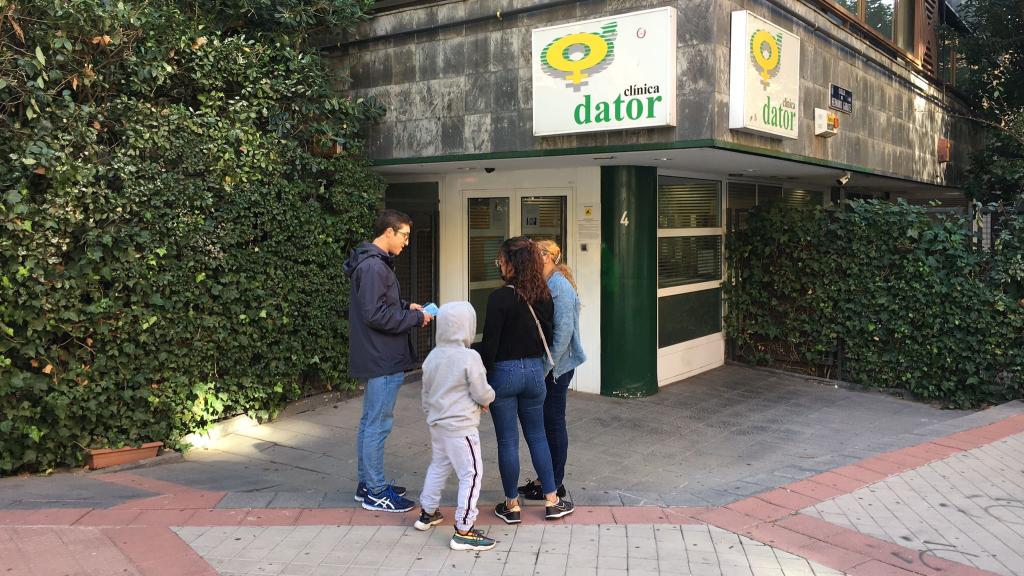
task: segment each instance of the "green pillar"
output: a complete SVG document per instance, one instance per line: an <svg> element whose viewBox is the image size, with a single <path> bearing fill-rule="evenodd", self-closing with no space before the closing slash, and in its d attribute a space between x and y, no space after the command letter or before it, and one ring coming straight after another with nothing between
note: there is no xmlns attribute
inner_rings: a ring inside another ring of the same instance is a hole
<svg viewBox="0 0 1024 576"><path fill-rule="evenodd" d="M601 262L601 395L631 397L647 396L657 392L657 269L657 169L653 167L623 166L602 166L601 180L602 247Z"/></svg>

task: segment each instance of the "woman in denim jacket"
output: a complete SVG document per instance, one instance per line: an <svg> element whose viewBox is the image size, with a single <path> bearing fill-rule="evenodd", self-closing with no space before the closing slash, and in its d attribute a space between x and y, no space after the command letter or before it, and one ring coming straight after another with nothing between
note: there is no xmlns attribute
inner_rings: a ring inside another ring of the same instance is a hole
<svg viewBox="0 0 1024 576"><path fill-rule="evenodd" d="M538 241L542 254L544 268L543 273L552 296L554 307L553 334L551 349L554 365L548 364L546 379L547 392L544 404L544 418L545 430L552 459L554 479L557 486L557 496L562 497L567 494L563 484L568 448L568 436L566 422L567 391L575 370L586 358L581 342L579 323L581 304L572 274L563 262L561 249L553 240ZM518 490L526 499L539 500L544 498L539 481L526 481Z"/></svg>

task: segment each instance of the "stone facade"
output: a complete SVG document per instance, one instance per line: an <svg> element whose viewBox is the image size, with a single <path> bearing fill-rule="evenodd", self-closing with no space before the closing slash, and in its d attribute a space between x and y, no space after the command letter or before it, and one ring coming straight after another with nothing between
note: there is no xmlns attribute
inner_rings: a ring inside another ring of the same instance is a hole
<svg viewBox="0 0 1024 576"><path fill-rule="evenodd" d="M822 12L797 0L784 0L789 13L760 0L697 0L669 1L615 0L566 3L520 0L512 1L455 1L379 15L325 52L336 69L349 77L337 89L354 96L374 96L388 108L387 118L368 135L370 156L382 160L528 154L548 151L610 148L703 141L760 153L863 170L931 184L954 185L971 137L965 124L949 115L959 104L935 84L829 20ZM545 137L532 135L531 32L534 28L671 5L677 8L677 123L676 127ZM730 12L746 9L801 37L801 119L799 140L778 140L729 130ZM813 137L813 107L826 108L830 81L855 92L855 114L842 116L841 135L829 140ZM953 141L954 161L940 165L935 158L939 137ZM794 13L851 47L855 52L794 18Z"/></svg>

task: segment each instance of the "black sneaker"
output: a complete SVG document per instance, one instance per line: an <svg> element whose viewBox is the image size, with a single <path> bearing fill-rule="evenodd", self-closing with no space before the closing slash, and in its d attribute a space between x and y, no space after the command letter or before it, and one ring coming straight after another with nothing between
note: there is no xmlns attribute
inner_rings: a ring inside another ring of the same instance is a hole
<svg viewBox="0 0 1024 576"><path fill-rule="evenodd" d="M363 482L359 482L355 493L354 500L358 502L363 502L368 492L367 485ZM407 492L405 487L394 485L392 487L398 496L405 496Z"/></svg>
<svg viewBox="0 0 1024 576"><path fill-rule="evenodd" d="M424 531L442 522L445 519L438 509L429 515L424 508L422 509L418 520L414 524L414 526L417 530Z"/></svg>
<svg viewBox="0 0 1024 576"><path fill-rule="evenodd" d="M521 509L518 505L510 509L505 502L500 502L495 508L495 514L507 524L516 524L521 522Z"/></svg>
<svg viewBox="0 0 1024 576"><path fill-rule="evenodd" d="M554 503L546 503L545 520L552 520L564 517L574 512L574 506L572 502L559 497L558 501Z"/></svg>
<svg viewBox="0 0 1024 576"><path fill-rule="evenodd" d="M545 496L540 485L528 480L525 484L517 488L518 493L522 495L524 499L540 501L541 500L545 500ZM556 495L560 498L565 497L567 493L564 485L559 485L556 491Z"/></svg>

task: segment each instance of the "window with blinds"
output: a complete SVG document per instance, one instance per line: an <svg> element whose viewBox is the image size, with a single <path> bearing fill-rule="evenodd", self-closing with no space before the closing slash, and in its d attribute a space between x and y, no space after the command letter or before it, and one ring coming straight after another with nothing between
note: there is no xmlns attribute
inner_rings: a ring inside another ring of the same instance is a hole
<svg viewBox="0 0 1024 576"><path fill-rule="evenodd" d="M720 182L669 177L660 177L659 182L658 205L658 226L662 229L700 228L716 228L721 226L721 191Z"/></svg>
<svg viewBox="0 0 1024 576"><path fill-rule="evenodd" d="M722 267L722 236L665 237L658 239L658 288L668 288L693 283L720 280Z"/></svg>
<svg viewBox="0 0 1024 576"><path fill-rule="evenodd" d="M822 205L824 198L822 191L790 189L784 189L780 186L738 182L729 182L727 196L727 229L731 231L740 230L746 227L747 213L755 206L773 202L779 202L788 207L805 207Z"/></svg>

